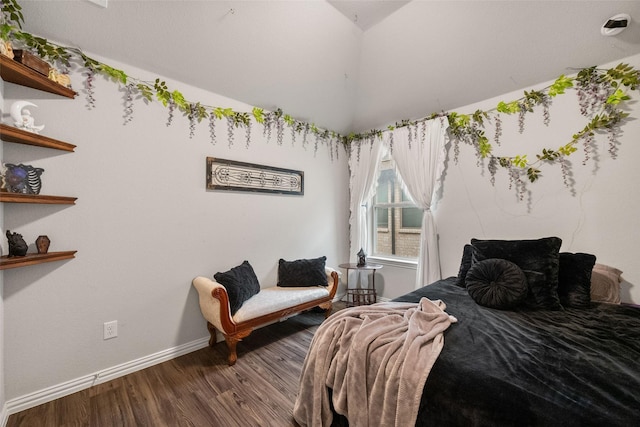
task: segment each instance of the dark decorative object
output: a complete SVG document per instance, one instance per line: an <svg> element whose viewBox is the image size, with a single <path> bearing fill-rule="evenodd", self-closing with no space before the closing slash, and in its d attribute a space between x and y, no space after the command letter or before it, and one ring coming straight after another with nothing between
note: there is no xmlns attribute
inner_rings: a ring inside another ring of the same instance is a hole
<svg viewBox="0 0 640 427"><path fill-rule="evenodd" d="M366 254L363 250L362 247L357 254L358 258L357 266L360 267L365 266L366 264Z"/></svg>
<svg viewBox="0 0 640 427"><path fill-rule="evenodd" d="M559 252L562 241L557 237L548 237L535 240L482 240L472 239L471 244L473 248L473 264L482 260L492 258L505 259L512 262L522 269L526 276L529 289L529 294L524 302L529 309L562 310L558 294Z"/></svg>
<svg viewBox="0 0 640 427"><path fill-rule="evenodd" d="M493 258L475 263L469 270L465 279L467 291L474 301L478 304L486 307L505 310L514 308L521 304L527 296L528 290L527 281L524 273L517 265L509 261L502 259Z"/></svg>
<svg viewBox="0 0 640 427"><path fill-rule="evenodd" d="M207 157L207 189L212 190L244 191L304 195L304 172L292 170L215 158Z"/></svg>
<svg viewBox="0 0 640 427"><path fill-rule="evenodd" d="M456 284L459 286L464 288L466 286L465 281L467 273L472 265L473 250L473 246L469 244L466 244L463 249L463 253L460 266Z"/></svg>
<svg viewBox="0 0 640 427"><path fill-rule="evenodd" d="M9 252L9 257L18 256L25 256L28 250L28 246L24 239L22 235L18 233L12 233L7 229L6 234L8 240Z"/></svg>
<svg viewBox="0 0 640 427"><path fill-rule="evenodd" d="M596 261L596 256L591 254L563 252L559 254L559 278L558 293L561 303L564 307L579 308L589 308L591 304L591 285L592 271Z"/></svg>
<svg viewBox="0 0 640 427"><path fill-rule="evenodd" d="M35 244L36 242L37 252L40 254L46 254L48 251L50 244L50 240L47 235L42 235L37 238Z"/></svg>
<svg viewBox="0 0 640 427"><path fill-rule="evenodd" d="M28 51L20 49L13 49L14 56L14 60L20 63L44 76L48 76L50 70L50 66L47 62L35 55Z"/></svg>
<svg viewBox="0 0 640 427"><path fill-rule="evenodd" d="M228 271L224 272L219 272L214 275L214 279L219 283L224 286L227 292L229 299L230 310L232 315L236 313L238 309L242 306L244 302L260 291L260 285L253 269L249 262L245 260L241 265L232 268Z"/></svg>
<svg viewBox="0 0 640 427"><path fill-rule="evenodd" d="M301 259L293 261L287 261L283 259L279 259L278 272L278 281L277 286L284 287L297 287L324 286L328 286L326 271L325 273L326 256L313 259Z"/></svg>
<svg viewBox="0 0 640 427"><path fill-rule="evenodd" d="M13 193L30 194L39 194L41 190L42 185L40 177L44 171L44 169L22 164L16 165L7 163L5 166L5 172L3 178L3 183L6 190Z"/></svg>

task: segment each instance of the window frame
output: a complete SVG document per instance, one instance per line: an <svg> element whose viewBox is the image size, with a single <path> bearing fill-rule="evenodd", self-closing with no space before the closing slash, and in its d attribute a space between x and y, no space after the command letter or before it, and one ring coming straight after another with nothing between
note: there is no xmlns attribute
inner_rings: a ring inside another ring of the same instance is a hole
<svg viewBox="0 0 640 427"><path fill-rule="evenodd" d="M396 188L399 184L399 174L395 162L388 153L381 160L381 162L392 161L392 167L384 169L381 167L379 171L376 183L376 191L368 204L370 208L369 211L367 228L370 238L368 238L370 258L374 258L377 260L390 260L402 263L416 264L419 255L409 256L376 252L378 245L378 233L393 233L394 215L402 222L402 212L396 212L396 210L404 208L415 208L421 210L410 198L404 189L399 188L399 198L407 200L396 201L378 202L378 195L379 181L384 171L391 171L394 177L389 183L394 184L385 186L388 193L386 200L394 200L395 196ZM419 227L404 227L401 222L399 227L395 228L398 235L405 234L421 234L422 230L422 225ZM388 218L386 227L378 227L378 211L383 209L387 212Z"/></svg>

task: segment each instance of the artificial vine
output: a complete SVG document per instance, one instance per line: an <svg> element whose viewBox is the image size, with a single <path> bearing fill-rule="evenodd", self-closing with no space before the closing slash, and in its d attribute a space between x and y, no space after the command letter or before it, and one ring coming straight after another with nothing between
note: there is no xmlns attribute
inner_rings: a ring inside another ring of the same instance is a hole
<svg viewBox="0 0 640 427"><path fill-rule="evenodd" d="M640 84L640 71L627 64L620 64L611 69L603 70L593 67L582 69L573 77L563 75L556 79L552 85L539 91L525 91L522 98L509 102L500 101L495 108L486 111L478 110L471 114L462 114L455 112L439 113L414 121L405 120L388 127L389 131L402 127L416 127L415 134L409 133L408 144L414 143L417 138L417 126L425 121L439 117L446 118L449 124L449 131L453 137L453 156L456 163L460 152L459 143L465 143L475 148L479 166L486 165L490 175L490 180L493 185L499 167L507 169L511 188L515 187L521 201L526 193L526 181L533 183L543 176L539 168L544 164L559 163L561 170L564 184L571 189L572 181L567 157L574 153L581 146L584 153L583 165L590 159L595 135L601 133L607 133L609 147L608 152L613 159L617 156L618 140L624 120L630 115L623 110L624 104L631 99L629 92L637 89ZM518 129L521 134L524 130L526 113L533 113L535 108L541 106L543 110L543 122L547 127L550 122L550 105L553 99L571 88L577 89L581 114L590 120L581 130L577 131L567 143L557 148L545 148L531 161L526 155L504 156L494 156L491 141L485 133L485 123L493 121L495 132L492 141L500 146L502 134L502 122L501 115L518 115ZM356 152L359 159L360 145L377 138L381 138L384 131L375 129L361 134L351 134L346 139L346 144L358 144ZM389 145L393 150L393 139L389 138ZM424 142L424 134L420 138Z"/></svg>
<svg viewBox="0 0 640 427"><path fill-rule="evenodd" d="M187 100L180 91L170 89L165 81L158 78L152 82L143 81L127 75L123 70L117 69L88 56L78 48L63 46L22 31L24 18L17 0L2 0L1 7L0 39L10 41L24 46L39 56L48 60L66 70L78 64L85 69L84 75L85 79L84 84L87 107L92 110L96 105L95 92L95 75L102 75L124 87L124 124L129 123L133 117L133 99L141 99L146 103L159 102L168 109L167 127L172 124L176 111L182 113L189 122L189 137L194 138L197 123L209 119L209 135L212 145L217 143L216 120L226 121L229 147L234 144L235 129L242 127L245 131L246 148L250 148L252 120L262 125L269 141L274 128L278 145L282 145L285 126L290 126L292 133L303 134L305 146L310 131L316 139L315 153L321 142L329 147L331 158L338 153L337 147L343 140L342 136L335 132L318 128L315 124L309 124L279 110L269 111L254 107L251 113L234 111L233 109L206 105L202 103Z"/></svg>
<svg viewBox="0 0 640 427"><path fill-rule="evenodd" d="M575 77L561 75L551 86L541 90L525 91L522 98L509 102L501 102L494 108L486 111L478 110L471 114L461 114L456 112L436 113L416 121L404 120L384 130L374 129L367 132L343 136L333 131L318 128L315 124L298 120L281 110L269 111L255 107L248 113L187 100L180 91L171 89L159 78L152 82L143 81L129 76L123 71L89 57L78 48L62 46L23 31L24 18L17 0L1 0L0 40L10 40L61 66L65 70L77 64L84 68L86 100L88 109L95 108L94 83L95 75L103 75L124 87L124 125L133 119L134 99L141 99L146 103L159 102L168 109L167 126L172 124L176 110L189 120L189 137L194 137L197 123L208 120L209 135L212 145L217 143L216 120L226 120L229 148L234 144L235 128L245 129L245 146L249 149L253 120L263 126L263 135L270 141L275 130L277 144L282 146L285 127L289 127L293 145L298 135L302 137L302 145L306 150L309 133L315 137L314 152L317 152L320 143L327 145L332 160L338 157L338 148L341 144L351 155L355 149L358 160L362 145L383 137L384 132L401 127L410 127L409 145L425 139L425 121L439 117L448 120L450 133L453 137L454 162L458 160L460 142L465 143L475 148L479 166L486 166L492 185L499 167L507 170L511 188L515 187L521 200L526 192L526 181L535 183L542 175L540 168L545 164L559 163L566 187L572 186L568 158L581 147L584 154L583 165L590 159L595 134L607 133L610 156L616 158L621 127L628 115L622 108L630 98L628 91L637 89L640 83L640 72L630 65L622 64L606 71L593 67L580 70ZM550 122L549 108L553 99L571 88L576 89L581 114L590 120L582 129L577 131L567 143L556 148L545 148L531 161L526 155L506 156L494 156L492 143L485 133L485 123L493 121L494 129L493 142L500 146L502 135L502 115L518 115L518 132L524 132L526 115L540 106L543 110L543 123L548 126ZM388 143L393 148L392 132Z"/></svg>

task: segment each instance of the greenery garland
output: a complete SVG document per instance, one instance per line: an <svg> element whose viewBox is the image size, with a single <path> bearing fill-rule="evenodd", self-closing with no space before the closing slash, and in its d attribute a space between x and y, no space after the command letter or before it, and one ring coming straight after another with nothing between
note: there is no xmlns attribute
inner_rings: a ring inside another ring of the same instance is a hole
<svg viewBox="0 0 640 427"><path fill-rule="evenodd" d="M229 147L234 143L234 128L244 128L246 133L246 148L250 145L252 119L263 126L263 134L270 140L274 129L278 145L282 144L285 125L289 127L294 145L297 136L303 136L302 144L306 149L309 133L315 137L315 153L320 142L330 147L331 159L338 156L338 142L351 154L355 146L359 157L361 146L383 136L383 132L406 126L415 129L410 133L418 141L418 126L428 120L446 116L454 143L454 159L457 163L460 141L475 148L479 166L485 165L490 173L490 180L493 185L498 166L508 170L510 187L515 186L521 200L526 192L524 179L535 183L541 176L540 165L560 163L565 185L571 187L568 157L575 152L581 143L585 156L583 164L589 159L596 133L608 134L610 155L615 158L617 153L617 137L621 132L621 127L628 115L622 108L630 99L629 90L636 90L640 83L640 71L627 64L621 64L611 69L603 70L592 67L580 70L575 77L562 75L551 85L539 91L525 91L522 98L509 102L501 102L491 110L478 110L471 114L460 114L456 112L436 113L416 121L404 120L384 130L374 129L367 132L343 136L336 132L318 128L315 124L299 120L281 110L269 111L255 107L248 113L187 100L180 91L169 89L165 81L146 82L129 76L123 71L91 58L77 48L62 46L23 31L24 18L17 0L3 0L1 5L0 39L16 41L39 55L65 67L71 67L71 63L79 61L86 70L85 88L88 109L95 107L93 80L96 74L104 75L125 87L125 124L133 119L133 97L141 98L145 103L157 101L170 110L166 125L171 125L176 109L189 119L190 138L194 136L196 124L208 118L211 143L216 144L216 120L226 120ZM545 126L549 124L549 106L553 98L564 93L569 88L577 88L581 114L590 119L584 128L575 133L569 142L555 149L544 148L532 162L524 155L498 157L492 154L493 147L485 133L485 122L493 121L495 130L493 140L499 146L502 133L501 115L518 115L519 131L523 133L525 115L542 105Z"/></svg>

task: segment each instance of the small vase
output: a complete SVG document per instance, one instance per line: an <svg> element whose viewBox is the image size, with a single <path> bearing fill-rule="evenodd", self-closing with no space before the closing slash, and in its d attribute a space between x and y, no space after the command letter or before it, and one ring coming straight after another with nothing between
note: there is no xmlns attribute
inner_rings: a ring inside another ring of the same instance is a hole
<svg viewBox="0 0 640 427"><path fill-rule="evenodd" d="M45 235L41 235L36 239L36 243L37 251L40 254L46 254L48 251L50 243L50 239Z"/></svg>

